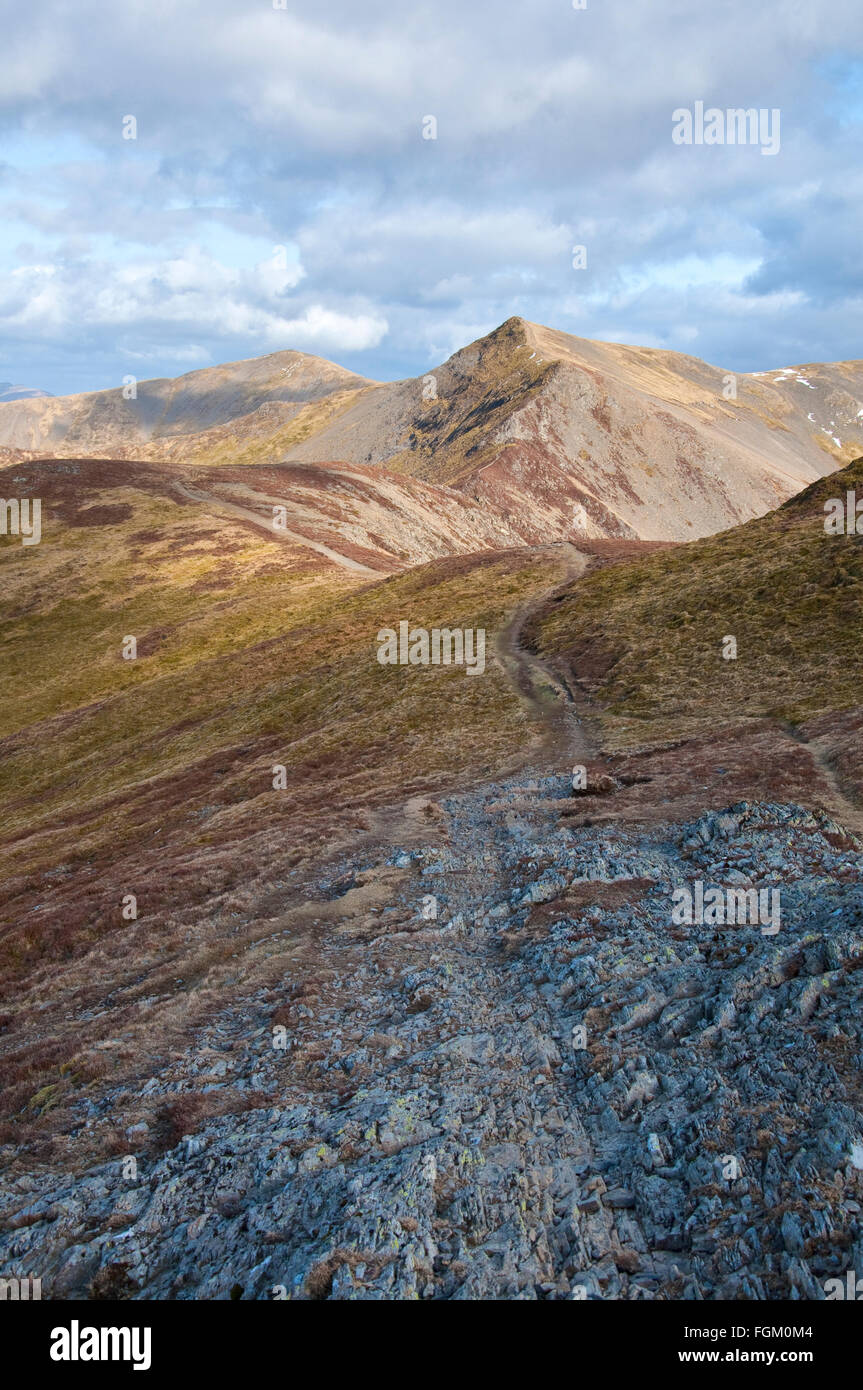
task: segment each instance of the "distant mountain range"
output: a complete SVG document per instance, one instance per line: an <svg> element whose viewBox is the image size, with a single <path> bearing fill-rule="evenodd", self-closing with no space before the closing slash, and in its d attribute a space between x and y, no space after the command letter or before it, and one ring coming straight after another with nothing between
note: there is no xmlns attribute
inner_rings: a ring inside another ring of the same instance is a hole
<svg viewBox="0 0 863 1390"><path fill-rule="evenodd" d="M39 388L32 388L18 385L8 382L0 382L0 402L11 402L41 398L50 398L50 393L44 391Z"/></svg>
<svg viewBox="0 0 863 1390"><path fill-rule="evenodd" d="M782 368L738 376L684 354L581 339L513 318L421 377L394 383L375 383L317 357L289 351L137 384L135 399L125 399L122 388L58 398L31 398L0 404L0 445L34 456L135 458L195 467L334 463L371 466L450 490L481 506L512 539L629 538L672 541L701 537L762 514L863 452L863 361Z"/></svg>

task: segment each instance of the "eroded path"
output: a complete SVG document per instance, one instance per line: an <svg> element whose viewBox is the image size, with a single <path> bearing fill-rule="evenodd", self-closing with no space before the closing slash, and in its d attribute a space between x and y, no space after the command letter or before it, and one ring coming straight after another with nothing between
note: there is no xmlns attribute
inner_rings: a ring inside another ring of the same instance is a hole
<svg viewBox="0 0 863 1390"><path fill-rule="evenodd" d="M194 502L203 503L222 514L232 516L244 521L250 522L264 530L272 538L310 549L343 568L353 572L376 578L382 577L380 573L320 542L281 526L273 527L273 518L237 504L229 502L212 494L174 479L173 486L181 495Z"/></svg>
<svg viewBox="0 0 863 1390"><path fill-rule="evenodd" d="M858 836L863 837L863 809L854 793L844 786L835 765L835 754L828 739L808 736L798 727L784 724L783 729L793 738L804 747L820 777L822 784L821 800L827 810L839 820L845 827Z"/></svg>
<svg viewBox="0 0 863 1390"><path fill-rule="evenodd" d="M497 638L495 652L519 696L537 722L545 758L586 762L591 751L585 729L578 716L571 690L561 675L527 646L523 639L524 630L531 618L585 573L590 558L568 541L543 547L537 553L563 563L565 576L520 606Z"/></svg>

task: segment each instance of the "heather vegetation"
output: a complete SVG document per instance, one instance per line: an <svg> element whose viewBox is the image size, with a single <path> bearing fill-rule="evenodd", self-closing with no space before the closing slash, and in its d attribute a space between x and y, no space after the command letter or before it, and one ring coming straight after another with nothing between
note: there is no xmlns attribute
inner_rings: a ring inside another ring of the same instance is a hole
<svg viewBox="0 0 863 1390"><path fill-rule="evenodd" d="M542 653L562 658L599 708L605 745L621 749L701 733L717 726L768 717L796 725L814 717L859 706L863 689L863 648L860 641L860 618L863 607L863 536L826 535L824 503L854 490L863 498L863 458L809 487L774 513L713 537L591 573L534 626L532 637ZM737 659L723 658L723 638L736 638Z"/></svg>

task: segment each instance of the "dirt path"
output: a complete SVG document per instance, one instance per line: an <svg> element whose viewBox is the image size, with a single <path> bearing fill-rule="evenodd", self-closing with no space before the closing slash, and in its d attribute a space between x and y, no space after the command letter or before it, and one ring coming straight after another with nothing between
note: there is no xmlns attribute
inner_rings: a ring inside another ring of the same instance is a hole
<svg viewBox="0 0 863 1390"><path fill-rule="evenodd" d="M522 701L540 723L543 752L555 759L584 763L591 754L590 741L576 710L572 692L567 683L551 665L526 647L522 639L527 622L541 609L585 573L590 558L568 541L550 545L538 552L563 562L567 569L564 578L521 605L498 636L496 643L496 654Z"/></svg>
<svg viewBox="0 0 863 1390"><path fill-rule="evenodd" d="M311 549L344 569L375 578L383 577L380 573L334 550L322 542L318 542L282 527L274 528L271 519L252 510L224 500L175 479L174 486L178 492L189 500L203 503L216 508L223 513L251 522L267 532L270 537Z"/></svg>
<svg viewBox="0 0 863 1390"><path fill-rule="evenodd" d="M820 797L821 802L826 810L842 825L854 835L863 838L863 809L846 794L836 771L821 740L817 739L808 739L797 727L787 724L783 726L789 735L807 751L828 790L829 795Z"/></svg>

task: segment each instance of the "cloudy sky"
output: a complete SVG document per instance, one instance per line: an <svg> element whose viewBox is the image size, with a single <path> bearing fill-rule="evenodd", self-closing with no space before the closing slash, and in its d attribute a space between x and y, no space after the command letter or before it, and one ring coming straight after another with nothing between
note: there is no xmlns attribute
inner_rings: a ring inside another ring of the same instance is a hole
<svg viewBox="0 0 863 1390"><path fill-rule="evenodd" d="M3 0L0 99L0 379L61 393L101 388L291 347L317 353L376 378L418 374L515 313L575 334L682 350L741 372L805 361L863 357L863 4L854 0L588 0L584 10L565 0L322 0L313 5L263 0L41 0L36 7ZM781 111L781 146L774 156L755 145L677 145L672 139L672 112L696 103ZM573 266L575 246L586 247L586 268Z"/></svg>

